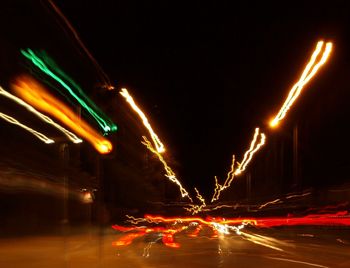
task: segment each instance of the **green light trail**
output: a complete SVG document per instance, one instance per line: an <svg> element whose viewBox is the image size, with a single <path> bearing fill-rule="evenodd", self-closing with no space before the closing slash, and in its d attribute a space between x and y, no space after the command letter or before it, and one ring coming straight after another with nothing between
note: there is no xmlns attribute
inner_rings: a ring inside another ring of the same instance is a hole
<svg viewBox="0 0 350 268"><path fill-rule="evenodd" d="M116 131L117 127L115 123L102 112L97 106L83 91L78 84L60 69L56 63L51 58L44 54L41 58L28 48L27 50L21 50L22 55L28 59L37 67L47 75L56 81L73 96L86 111L94 118L105 134Z"/></svg>

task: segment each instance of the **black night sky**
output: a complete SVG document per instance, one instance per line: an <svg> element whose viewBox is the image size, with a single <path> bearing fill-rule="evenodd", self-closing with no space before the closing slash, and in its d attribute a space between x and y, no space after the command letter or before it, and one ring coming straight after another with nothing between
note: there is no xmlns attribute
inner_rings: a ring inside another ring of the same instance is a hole
<svg viewBox="0 0 350 268"><path fill-rule="evenodd" d="M350 146L347 136L348 125L350 53L348 49L350 40L349 7L346 1L334 1L323 3L316 1L299 2L293 1L276 3L267 1L237 3L233 1L171 1L55 1L75 28L86 45L119 90L122 86L128 88L150 119L153 126L168 149L168 158L172 160L180 179L191 188L196 186L207 195L211 194L215 176L224 177L230 164L232 153L239 159L248 147L255 127L259 126L266 132L268 141L265 149L260 152L259 160L267 151L275 137L283 134L290 135L295 124L300 124L301 145L300 158L306 185L341 183L347 180L345 172L330 181L331 169L343 168L341 172L350 167L346 151ZM334 42L334 51L329 62L306 88L280 128L272 131L268 128L267 123L280 107L293 83L297 80L315 45L321 39ZM87 73L77 72L74 60L80 57L79 50L59 26L55 26L57 37L47 40L34 31L24 33L24 37L40 38L40 46L55 52L61 51L61 61L80 76L83 84L90 85L90 96L99 95L92 85L99 81ZM42 2L27 4L27 9L18 11L30 17L37 14L31 23L40 24L41 20L55 24L55 17ZM55 38L65 40L68 49L54 45ZM114 106L124 105L122 98L116 98ZM10 4L8 10L14 11L20 5ZM114 119L118 123L118 114L113 114ZM79 65L90 65L86 60ZM21 25L13 25L18 30ZM27 41L33 45L37 41ZM102 108L107 104L100 102ZM117 144L115 154L119 153Z"/></svg>

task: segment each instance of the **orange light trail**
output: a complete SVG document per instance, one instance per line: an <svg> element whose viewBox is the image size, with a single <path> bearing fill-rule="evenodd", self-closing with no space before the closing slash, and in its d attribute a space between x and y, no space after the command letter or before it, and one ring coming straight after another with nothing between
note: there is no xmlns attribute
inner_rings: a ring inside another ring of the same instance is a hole
<svg viewBox="0 0 350 268"><path fill-rule="evenodd" d="M111 152L112 148L112 143L103 137L77 115L67 106L49 93L44 87L29 76L19 76L15 81L12 87L16 94L31 105L44 112L54 117L73 130L92 144L99 153L104 154Z"/></svg>
<svg viewBox="0 0 350 268"><path fill-rule="evenodd" d="M74 143L80 143L83 141L74 134L61 126L52 120L52 119L36 110L35 108L27 103L6 91L0 86L0 95L2 95L14 101L20 105L24 107L29 111L33 113L41 119L47 123L55 127L62 132Z"/></svg>
<svg viewBox="0 0 350 268"><path fill-rule="evenodd" d="M0 112L0 117L10 123L18 126L28 131L47 144L55 143L54 142L54 141L43 134L19 122L19 121L12 117L6 114Z"/></svg>
<svg viewBox="0 0 350 268"><path fill-rule="evenodd" d="M205 219L198 217L165 217L158 215L144 215L144 221L153 224L172 225L170 229L162 226L159 227L135 226L126 227L113 224L112 228L121 232L132 232L123 236L117 241L112 244L118 246L128 245L136 238L152 232L160 233L163 242L166 246L176 248L181 246L174 241L174 235L188 229L192 226L196 226L194 230L187 233L187 236L194 238L197 237L204 226L210 228L213 234L209 238L221 238L234 232L242 238L256 244L280 251L284 250L279 246L291 246L289 243L265 236L241 230L248 225L257 228L268 228L282 226L350 226L350 215L348 211L339 211L335 213L323 214L312 214L300 217L291 216L285 217L246 218L230 218L226 219L218 217L206 217Z"/></svg>
<svg viewBox="0 0 350 268"><path fill-rule="evenodd" d="M249 148L244 155L244 157L241 163L239 164L237 169L235 169L235 158L234 154L233 157L230 171L228 173L225 181L223 185L219 184L217 178L216 176L215 178L215 187L213 196L211 200L211 202L213 202L219 199L221 192L226 189L229 188L234 178L239 175L246 169L248 165L251 161L255 153L265 144L266 138L265 134L260 132L260 128L256 128L254 134L253 139ZM260 141L258 144L257 142L259 135L260 134Z"/></svg>
<svg viewBox="0 0 350 268"><path fill-rule="evenodd" d="M290 91L287 98L284 103L280 110L273 120L270 122L270 126L273 127L277 126L279 122L285 117L288 111L300 94L303 88L311 79L316 74L319 69L327 60L332 50L332 43L330 42L326 43L325 48L322 55L320 60L316 63L315 63L321 52L324 47L324 42L320 40L317 44L315 49L299 80L294 85Z"/></svg>
<svg viewBox="0 0 350 268"><path fill-rule="evenodd" d="M143 112L137 105L132 97L129 93L126 88L122 88L120 92L120 93L126 100L130 105L132 108L139 116L141 118L144 125L147 129L148 130L154 144L158 153L162 153L165 152L165 148L161 141L160 140L157 135L153 130L147 118Z"/></svg>
<svg viewBox="0 0 350 268"><path fill-rule="evenodd" d="M174 172L168 165L161 154L154 148L149 140L144 136L143 137L144 142L143 140L141 143L147 147L147 149L156 155L161 163L163 164L165 172L166 172L165 176L179 187L182 198L187 197L192 203L193 201L189 194L176 177L176 175Z"/></svg>

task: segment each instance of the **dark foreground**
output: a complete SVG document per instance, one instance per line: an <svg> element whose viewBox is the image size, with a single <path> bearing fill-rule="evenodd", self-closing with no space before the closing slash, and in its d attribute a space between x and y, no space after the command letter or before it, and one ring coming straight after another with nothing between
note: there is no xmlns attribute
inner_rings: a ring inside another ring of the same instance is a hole
<svg viewBox="0 0 350 268"><path fill-rule="evenodd" d="M181 244L180 248L173 248L165 247L161 242L157 242L151 237L138 239L128 246L114 247L111 244L123 235L110 229L103 230L91 229L87 233L64 236L48 236L0 239L0 267L21 267L26 268L51 267L160 267L232 267L236 268L251 267L350 267L350 250L349 229L299 228L256 230L243 230L248 234L244 238L236 234L221 235L217 238L211 238L209 234L201 234L197 237L193 238L180 234L175 237L177 242Z"/></svg>

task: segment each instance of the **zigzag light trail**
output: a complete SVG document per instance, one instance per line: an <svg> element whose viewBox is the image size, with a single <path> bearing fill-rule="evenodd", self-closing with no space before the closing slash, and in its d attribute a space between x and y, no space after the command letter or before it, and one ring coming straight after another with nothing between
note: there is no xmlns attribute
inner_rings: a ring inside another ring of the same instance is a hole
<svg viewBox="0 0 350 268"><path fill-rule="evenodd" d="M219 198L222 191L230 187L231 184L234 178L242 173L246 168L251 161L254 155L265 143L266 137L264 133L260 133L260 130L259 128L256 128L254 134L250 147L246 152L242 161L239 165L237 169L235 171L234 165L235 167L235 159L234 155L233 158L230 171L228 173L225 181L223 185L219 184L217 178L215 177L215 184L214 194L211 200L211 202L217 201ZM258 141L259 133L260 135L260 141L257 145L257 139Z"/></svg>
<svg viewBox="0 0 350 268"><path fill-rule="evenodd" d="M80 143L83 141L74 134L61 126L52 120L52 119L36 110L35 108L27 103L6 91L0 86L0 95L2 95L14 101L20 105L24 107L29 111L33 113L41 119L47 123L50 124L58 129L62 132L74 143Z"/></svg>
<svg viewBox="0 0 350 268"><path fill-rule="evenodd" d="M192 203L193 201L189 194L176 177L176 175L174 172L168 165L161 154L154 148L149 140L144 136L143 135L143 139L142 144L146 146L149 151L150 151L157 156L159 160L163 165L166 173L165 175L168 179L174 183L179 187L182 198L187 197Z"/></svg>
<svg viewBox="0 0 350 268"><path fill-rule="evenodd" d="M47 144L54 143L54 141L43 134L19 122L19 121L12 117L6 114L0 112L0 117L10 123L13 124L17 125L24 129L28 131Z"/></svg>
<svg viewBox="0 0 350 268"><path fill-rule="evenodd" d="M319 69L327 60L332 50L332 43L330 42L326 43L324 51L320 60L315 64L315 62L324 46L324 41L317 42L316 48L309 62L306 66L299 80L294 85L290 91L287 98L278 113L275 117L270 123L270 126L273 127L277 126L279 122L285 117L288 111L300 94L303 88L315 75Z"/></svg>

